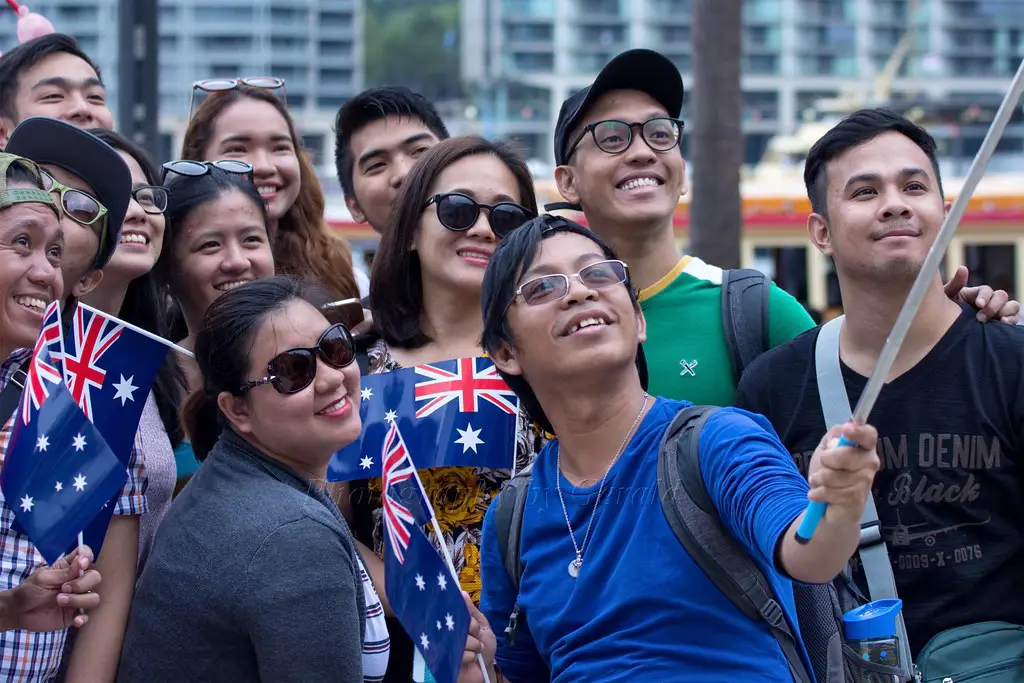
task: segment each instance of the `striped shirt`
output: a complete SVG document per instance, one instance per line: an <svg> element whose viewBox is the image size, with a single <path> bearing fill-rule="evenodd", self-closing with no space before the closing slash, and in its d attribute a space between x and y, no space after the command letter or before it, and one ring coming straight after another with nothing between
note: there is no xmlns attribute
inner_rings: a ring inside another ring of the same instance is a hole
<svg viewBox="0 0 1024 683"><path fill-rule="evenodd" d="M362 648L363 676L365 683L374 683L383 681L386 673L389 659L390 643L389 635L382 605L361 559L357 556L361 582L363 587L365 606L365 635Z"/></svg>
<svg viewBox="0 0 1024 683"><path fill-rule="evenodd" d="M12 630L0 633L0 680L25 682L48 681L53 679L58 670L67 634L66 630L44 633L36 633L20 630ZM24 581L36 567L46 563L27 537L13 530L15 516L0 491L0 590L12 589ZM148 510L144 494L147 481L137 435L130 459L127 482L116 505L114 515L140 515ZM30 349L18 349L0 364L0 392L5 388L22 362L30 357ZM12 414L0 430L0 466L5 457L14 419Z"/></svg>

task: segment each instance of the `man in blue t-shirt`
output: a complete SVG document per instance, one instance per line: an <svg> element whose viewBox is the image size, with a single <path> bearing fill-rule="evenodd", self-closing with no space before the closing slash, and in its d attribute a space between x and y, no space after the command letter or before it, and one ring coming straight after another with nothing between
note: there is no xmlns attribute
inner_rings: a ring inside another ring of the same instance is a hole
<svg viewBox="0 0 1024 683"><path fill-rule="evenodd" d="M482 285L483 346L539 425L559 436L541 451L535 462L522 523L520 550L524 568L518 593L506 572L495 535L495 506L486 514L481 561L483 586L481 607L490 624L504 625L516 604L526 617L510 644L497 627L497 663L505 681L668 681L792 681L789 663L765 623L749 619L712 583L682 547L668 524L657 494L657 460L660 440L676 413L689 403L648 396L641 375L645 323L625 266L595 234L565 219L543 215L506 236L492 257ZM763 570L795 628L796 618L791 581L826 582L836 576L856 548L861 514L878 464L874 428L849 425L832 429L813 457L808 485L764 418L733 408L722 408L707 420L699 440L703 480L725 526ZM817 534L808 545L797 544L793 534L809 498L831 504ZM842 431L863 449L829 447Z"/></svg>

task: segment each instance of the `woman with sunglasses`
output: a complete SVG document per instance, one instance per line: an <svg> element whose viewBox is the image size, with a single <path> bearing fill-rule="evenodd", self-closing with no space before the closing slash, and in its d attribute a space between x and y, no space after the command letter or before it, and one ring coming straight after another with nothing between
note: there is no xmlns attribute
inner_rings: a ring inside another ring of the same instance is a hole
<svg viewBox="0 0 1024 683"><path fill-rule="evenodd" d="M384 232L371 276L370 309L381 339L368 350L371 374L461 357L482 355L481 338L480 294L483 277L490 256L500 239L537 214L533 181L523 160L503 144L469 136L447 139L424 153L406 178L388 230ZM489 503L510 475L510 470L453 467L425 470L420 474L436 511L464 590L478 603L480 590L479 547L482 519ZM384 595L380 479L335 487L335 498L350 515L379 594ZM392 643L392 663L386 680L409 682L414 648L397 621L389 621ZM536 437L523 416L518 433L516 470L526 467L537 447Z"/></svg>
<svg viewBox="0 0 1024 683"><path fill-rule="evenodd" d="M164 184L169 194L165 216L166 220L165 243L156 266L157 277L180 309L182 320L174 327L172 339L190 351L205 314L211 303L226 292L248 282L274 275L274 260L271 252L268 222L264 202L247 176L248 165L238 162L210 164L174 161L165 164ZM184 441L176 450L178 486L179 490L199 465L188 442ZM196 389L199 381L197 366L191 359L179 358L184 373L186 387Z"/></svg>
<svg viewBox="0 0 1024 683"><path fill-rule="evenodd" d="M358 297L359 291L353 272L351 248L344 239L331 235L324 219L325 199L313 168L301 148L301 142L283 99L283 79L261 79L201 81L194 87L210 93L196 111L185 134L181 158L201 161L240 160L252 164L254 184L266 203L275 261L279 274L289 274L323 283L335 301ZM344 322L354 324L361 319L362 309L351 307L336 309Z"/></svg>
<svg viewBox="0 0 1024 683"><path fill-rule="evenodd" d="M321 486L332 454L360 436L359 375L352 338L344 325L329 323L318 309L329 297L288 277L271 277L228 292L210 305L194 348L202 381L182 409L182 418L196 454L205 463L169 510L141 576L133 604L118 677L124 683L164 680L201 681L378 681L387 665L387 634L378 599L360 561L345 520Z"/></svg>

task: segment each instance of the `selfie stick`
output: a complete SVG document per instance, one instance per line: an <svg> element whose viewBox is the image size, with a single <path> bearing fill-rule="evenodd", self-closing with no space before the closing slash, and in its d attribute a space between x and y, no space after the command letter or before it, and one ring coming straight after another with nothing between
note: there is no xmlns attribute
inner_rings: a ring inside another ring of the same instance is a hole
<svg viewBox="0 0 1024 683"><path fill-rule="evenodd" d="M904 304L883 347L875 367L854 410L853 422L859 424L865 423L889 374L901 346L917 313L973 193L1024 91L1024 59L1021 64L972 164L962 187L950 211L917 276ZM827 507L825 502L810 502L796 533L796 540L803 545L810 541ZM843 435L839 441L839 446L856 446Z"/></svg>

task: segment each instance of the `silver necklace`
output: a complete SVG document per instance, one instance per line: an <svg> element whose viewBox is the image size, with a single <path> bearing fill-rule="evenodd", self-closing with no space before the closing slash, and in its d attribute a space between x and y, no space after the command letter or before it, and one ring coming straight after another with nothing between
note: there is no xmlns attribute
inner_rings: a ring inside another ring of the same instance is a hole
<svg viewBox="0 0 1024 683"><path fill-rule="evenodd" d="M626 434L616 454L601 480L595 500L594 508L590 516L582 545L577 545L565 503L560 482L561 471L560 462L560 448L558 443L555 444L556 452L556 483L559 497L564 517L575 552L575 556L568 566L568 572L571 578L577 578L582 567L583 555L585 549L607 477L625 448L633 432L636 428L648 404L649 396L645 391L643 405L632 425Z"/></svg>

